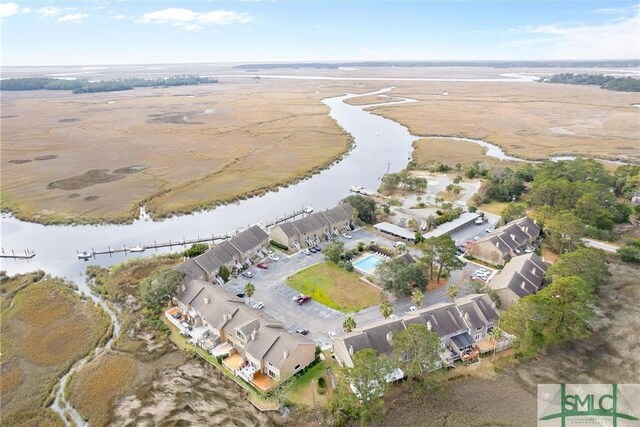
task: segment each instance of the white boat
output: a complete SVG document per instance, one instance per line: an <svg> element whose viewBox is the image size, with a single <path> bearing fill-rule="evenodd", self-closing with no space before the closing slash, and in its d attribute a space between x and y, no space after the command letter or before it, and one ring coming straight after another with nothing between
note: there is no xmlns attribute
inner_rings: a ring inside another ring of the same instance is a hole
<svg viewBox="0 0 640 427"><path fill-rule="evenodd" d="M77 255L78 259L85 260L91 259L90 258L94 255L92 251L84 251L82 252L78 252Z"/></svg>
<svg viewBox="0 0 640 427"><path fill-rule="evenodd" d="M305 213L311 213L313 212L313 208L310 206L305 209L304 210Z"/></svg>
<svg viewBox="0 0 640 427"><path fill-rule="evenodd" d="M132 247L128 250L131 252L144 252L145 250L146 249L139 245L137 246Z"/></svg>

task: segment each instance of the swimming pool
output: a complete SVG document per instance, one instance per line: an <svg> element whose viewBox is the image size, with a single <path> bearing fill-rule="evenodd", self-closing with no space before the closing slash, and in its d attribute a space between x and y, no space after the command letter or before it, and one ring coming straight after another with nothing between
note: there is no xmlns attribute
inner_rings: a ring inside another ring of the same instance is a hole
<svg viewBox="0 0 640 427"><path fill-rule="evenodd" d="M368 254L362 258L357 261L353 263L354 268L360 272L364 274L371 274L375 271L377 267L383 260L381 257L375 254Z"/></svg>

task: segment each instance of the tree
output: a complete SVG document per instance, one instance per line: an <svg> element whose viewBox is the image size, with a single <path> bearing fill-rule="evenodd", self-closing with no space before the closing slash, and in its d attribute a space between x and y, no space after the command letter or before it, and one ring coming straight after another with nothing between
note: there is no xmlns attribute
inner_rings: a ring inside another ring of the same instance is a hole
<svg viewBox="0 0 640 427"><path fill-rule="evenodd" d="M571 251L581 244L581 238L584 234L584 226L578 217L571 212L566 210L558 213L551 219L545 229L547 236L547 242L552 250L556 253L560 254Z"/></svg>
<svg viewBox="0 0 640 427"><path fill-rule="evenodd" d="M226 282L228 281L230 276L230 272L226 265L222 265L219 270L219 271L218 275Z"/></svg>
<svg viewBox="0 0 640 427"><path fill-rule="evenodd" d="M140 287L140 296L146 307L154 312L159 312L170 300L176 294L179 285L185 276L185 272L168 269L161 269L157 270L141 282Z"/></svg>
<svg viewBox="0 0 640 427"><path fill-rule="evenodd" d="M623 262L640 263L640 238L635 242L627 243L624 247L620 248L617 252Z"/></svg>
<svg viewBox="0 0 640 427"><path fill-rule="evenodd" d="M405 259L401 258L392 258L379 264L376 270L376 274L383 289L397 296L405 296L410 294L410 286L416 286L420 288L426 286L427 280L422 267L419 263L407 263Z"/></svg>
<svg viewBox="0 0 640 427"><path fill-rule="evenodd" d="M556 263L549 268L546 273L546 277L552 280L563 277L576 276L584 280L586 284L590 286L593 291L597 290L599 286L606 283L611 275L608 269L605 255L599 250L592 248L579 248L581 249L561 255Z"/></svg>
<svg viewBox="0 0 640 427"><path fill-rule="evenodd" d="M371 348L367 348L359 351L354 354L352 358L353 362L353 368L347 369L346 376L356 396L362 403L366 411L370 414L373 407L374 409L379 402L380 397L386 392L388 384L386 378L392 373L394 369L390 361L384 357L378 357L375 350Z"/></svg>
<svg viewBox="0 0 640 427"><path fill-rule="evenodd" d="M357 218L363 222L371 224L375 222L375 210L376 206L375 201L371 197L360 195L353 195L349 196L342 200L342 203L349 203L357 212Z"/></svg>
<svg viewBox="0 0 640 427"><path fill-rule="evenodd" d="M415 306L419 308L424 300L424 294L422 291L418 290L414 290L411 295L412 301L415 305Z"/></svg>
<svg viewBox="0 0 640 427"><path fill-rule="evenodd" d="M361 241L359 241L356 246L357 251L359 252L363 252L365 247L365 243Z"/></svg>
<svg viewBox="0 0 640 427"><path fill-rule="evenodd" d="M204 243L195 243L188 249L184 251L184 256L188 257L189 258L195 257L204 253L209 249L208 245Z"/></svg>
<svg viewBox="0 0 640 427"><path fill-rule="evenodd" d="M502 210L501 215L502 220L506 223L510 222L516 219L523 218L526 214L526 205L522 203L511 202Z"/></svg>
<svg viewBox="0 0 640 427"><path fill-rule="evenodd" d="M454 301L458 294L458 288L453 285L449 285L447 288L447 294L449 298L450 298L452 302Z"/></svg>
<svg viewBox="0 0 640 427"><path fill-rule="evenodd" d="M343 322L343 328L346 332L350 332L357 327L355 320L350 316L348 316Z"/></svg>
<svg viewBox="0 0 640 427"><path fill-rule="evenodd" d="M498 327L497 326L493 328L489 334L491 341L493 341L494 345L494 349L492 357L492 363L494 360L497 348L499 343L502 338L503 331Z"/></svg>
<svg viewBox="0 0 640 427"><path fill-rule="evenodd" d="M246 283L244 288L245 294L249 299L249 306L251 303L251 298L255 292L255 285L250 282L249 282L247 283Z"/></svg>
<svg viewBox="0 0 640 427"><path fill-rule="evenodd" d="M407 226L410 230L415 231L417 230L419 225L416 219L412 218L408 220Z"/></svg>
<svg viewBox="0 0 640 427"><path fill-rule="evenodd" d="M335 265L340 261L343 253L344 246L344 242L337 240L327 244L322 251L326 259L332 261Z"/></svg>
<svg viewBox="0 0 640 427"><path fill-rule="evenodd" d="M438 269L436 280L439 284L439 281L442 276L443 271L450 271L462 268L465 264L456 255L457 249L455 242L449 235L443 235L438 237L434 237L435 251L435 256L434 261L437 261Z"/></svg>
<svg viewBox="0 0 640 427"><path fill-rule="evenodd" d="M351 421L364 420L364 411L361 404L358 399L349 387L349 383L345 375L338 378L336 387L333 391L328 407L329 411L333 414L335 423L336 425L341 426L347 425Z"/></svg>
<svg viewBox="0 0 640 427"><path fill-rule="evenodd" d="M382 315L385 319L389 318L393 312L393 307L389 300L385 300L380 304L379 308Z"/></svg>
<svg viewBox="0 0 640 427"><path fill-rule="evenodd" d="M426 325L419 323L412 323L408 327L393 334L392 343L394 353L400 361L400 366L407 376L412 379L421 378L423 374L434 370L438 368L440 363L441 342L438 334L428 329Z"/></svg>

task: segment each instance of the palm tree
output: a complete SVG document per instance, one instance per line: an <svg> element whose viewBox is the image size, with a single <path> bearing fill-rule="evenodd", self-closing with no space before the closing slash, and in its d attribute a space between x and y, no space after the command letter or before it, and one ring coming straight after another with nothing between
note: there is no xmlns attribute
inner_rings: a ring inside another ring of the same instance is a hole
<svg viewBox="0 0 640 427"><path fill-rule="evenodd" d="M391 303L387 300L382 302L379 307L380 311L382 315L385 319L389 318L393 312L393 307Z"/></svg>
<svg viewBox="0 0 640 427"><path fill-rule="evenodd" d="M422 291L418 290L414 290L412 293L411 297L414 304L419 308L424 300L424 295Z"/></svg>
<svg viewBox="0 0 640 427"><path fill-rule="evenodd" d="M250 282L249 282L245 284L244 290L246 295L249 299L249 305L251 305L251 298L252 296L255 292L255 285L254 285Z"/></svg>
<svg viewBox="0 0 640 427"><path fill-rule="evenodd" d="M449 285L447 288L447 294L451 300L453 302L458 294L458 289L453 285Z"/></svg>
<svg viewBox="0 0 640 427"><path fill-rule="evenodd" d="M492 330L489 334L491 339L494 343L494 349L492 359L492 363L495 357L497 346L502 336L503 331L497 326L492 329Z"/></svg>
<svg viewBox="0 0 640 427"><path fill-rule="evenodd" d="M351 332L357 326L355 320L353 319L354 318L350 316L346 318L343 323L343 329L347 332Z"/></svg>

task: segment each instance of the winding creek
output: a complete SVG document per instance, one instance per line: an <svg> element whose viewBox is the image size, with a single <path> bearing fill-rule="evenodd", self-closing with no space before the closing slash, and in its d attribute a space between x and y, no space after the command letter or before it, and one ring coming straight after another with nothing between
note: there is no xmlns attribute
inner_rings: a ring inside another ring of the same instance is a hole
<svg viewBox="0 0 640 427"><path fill-rule="evenodd" d="M296 184L265 195L207 211L155 222L142 217L128 225L45 226L38 224L23 222L9 216L0 219L0 233L4 250L20 252L27 249L37 252L36 257L29 260L2 259L1 268L11 274L21 273L41 269L52 275L66 278L76 283L80 292L88 295L108 313L114 325L114 334L103 348L98 348L84 359L80 361L61 379L53 408L70 425L64 414L68 414L77 425L86 425L79 414L64 398L64 388L69 377L87 361L108 347L121 329L114 311L97 295L92 293L83 275L87 264L109 266L133 257L147 256L151 253L101 255L87 263L77 260L76 250L120 248L171 240L175 242L200 236L220 235L248 225L271 220L310 204L316 211L331 207L349 194L348 187L360 185L368 189L378 189L381 177L387 172L397 172L405 167L411 155L412 142L420 138L410 134L405 126L365 110L379 104L360 106L348 105L342 101L356 97L383 94L393 88L386 88L377 91L359 95L351 94L330 98L323 101L330 109L329 115L348 133L354 138L355 144L351 152L328 169ZM525 161L505 154L500 148L485 141L453 137L435 137L443 139L476 143L486 148L486 155L506 160ZM383 104L387 106L415 102L409 98ZM159 249L156 253L168 253L170 249ZM176 246L172 251L182 251L184 247Z"/></svg>

